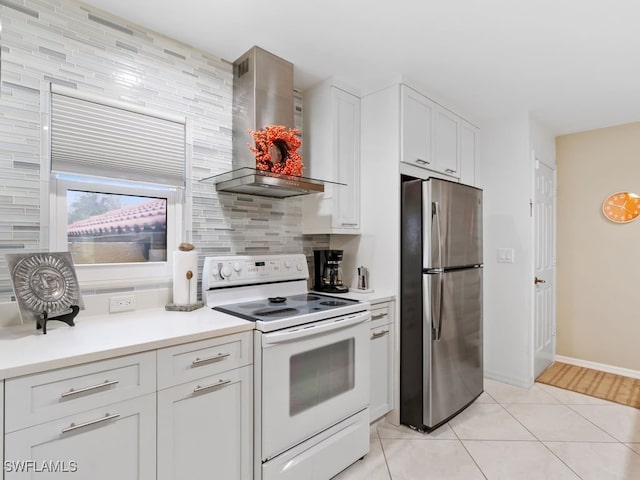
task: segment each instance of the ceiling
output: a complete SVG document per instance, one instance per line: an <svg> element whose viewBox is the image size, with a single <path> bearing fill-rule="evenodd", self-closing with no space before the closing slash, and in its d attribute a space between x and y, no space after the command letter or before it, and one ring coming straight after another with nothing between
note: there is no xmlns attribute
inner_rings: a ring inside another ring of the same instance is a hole
<svg viewBox="0 0 640 480"><path fill-rule="evenodd" d="M90 4L128 20L228 60L233 61L252 46L257 45L295 64L295 86L301 90L331 75L360 86L370 86L397 75L410 79L437 99L478 123L491 119L528 111L557 135L632 122L640 120L640 4L634 0L533 0L525 1L503 0L326 0L319 2L292 0L191 0L171 1L133 0L85 0Z"/></svg>

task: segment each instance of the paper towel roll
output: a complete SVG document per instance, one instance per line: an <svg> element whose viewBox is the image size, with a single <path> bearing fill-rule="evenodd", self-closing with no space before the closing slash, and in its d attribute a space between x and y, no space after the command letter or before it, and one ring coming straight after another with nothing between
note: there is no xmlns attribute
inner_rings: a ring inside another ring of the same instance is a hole
<svg viewBox="0 0 640 480"><path fill-rule="evenodd" d="M197 271L198 253L194 250L189 251L175 251L173 258L173 303L177 305L187 305L197 303L197 286L198 280ZM192 272L192 277L188 280L188 272Z"/></svg>

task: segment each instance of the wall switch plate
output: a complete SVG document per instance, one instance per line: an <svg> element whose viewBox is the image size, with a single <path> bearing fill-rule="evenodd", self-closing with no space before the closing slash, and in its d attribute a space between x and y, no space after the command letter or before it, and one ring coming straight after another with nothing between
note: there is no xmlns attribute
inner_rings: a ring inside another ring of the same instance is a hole
<svg viewBox="0 0 640 480"><path fill-rule="evenodd" d="M500 263L514 263L514 249L512 248L498 248L497 253L497 262Z"/></svg>
<svg viewBox="0 0 640 480"><path fill-rule="evenodd" d="M109 298L109 309L110 313L129 311L135 310L136 306L135 295L121 295L119 296L114 296Z"/></svg>

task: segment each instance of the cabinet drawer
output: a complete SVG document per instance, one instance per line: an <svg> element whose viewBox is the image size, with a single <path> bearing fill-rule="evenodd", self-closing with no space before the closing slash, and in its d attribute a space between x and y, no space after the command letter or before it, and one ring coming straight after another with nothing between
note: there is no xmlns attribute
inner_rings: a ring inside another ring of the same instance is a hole
<svg viewBox="0 0 640 480"><path fill-rule="evenodd" d="M390 303L382 303L380 304L372 305L371 310L371 322L370 326L372 329L377 328L392 321L393 319L390 309Z"/></svg>
<svg viewBox="0 0 640 480"><path fill-rule="evenodd" d="M370 329L370 339L375 340L382 337L390 336L392 332L393 324L389 323L379 325Z"/></svg>
<svg viewBox="0 0 640 480"><path fill-rule="evenodd" d="M241 333L167 348L158 351L158 389L164 388L198 379L252 363L252 336L250 331Z"/></svg>
<svg viewBox="0 0 640 480"><path fill-rule="evenodd" d="M144 353L122 357L6 380L5 391L5 405L6 409L5 432L9 432L123 400L154 392L156 388L155 375L155 352Z"/></svg>

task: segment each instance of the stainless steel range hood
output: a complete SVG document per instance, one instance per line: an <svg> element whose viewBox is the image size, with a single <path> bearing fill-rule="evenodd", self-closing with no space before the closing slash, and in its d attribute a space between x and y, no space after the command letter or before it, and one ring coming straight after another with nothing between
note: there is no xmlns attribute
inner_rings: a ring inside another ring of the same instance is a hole
<svg viewBox="0 0 640 480"><path fill-rule="evenodd" d="M254 46L233 63L233 170L229 172L204 179L214 181L217 192L232 192L280 198L323 192L325 183L334 183L302 177L291 176L256 170L255 156L248 146L253 144L253 139L247 130L259 130L268 125L282 125L293 127L294 106L293 97L293 64L262 49Z"/></svg>

